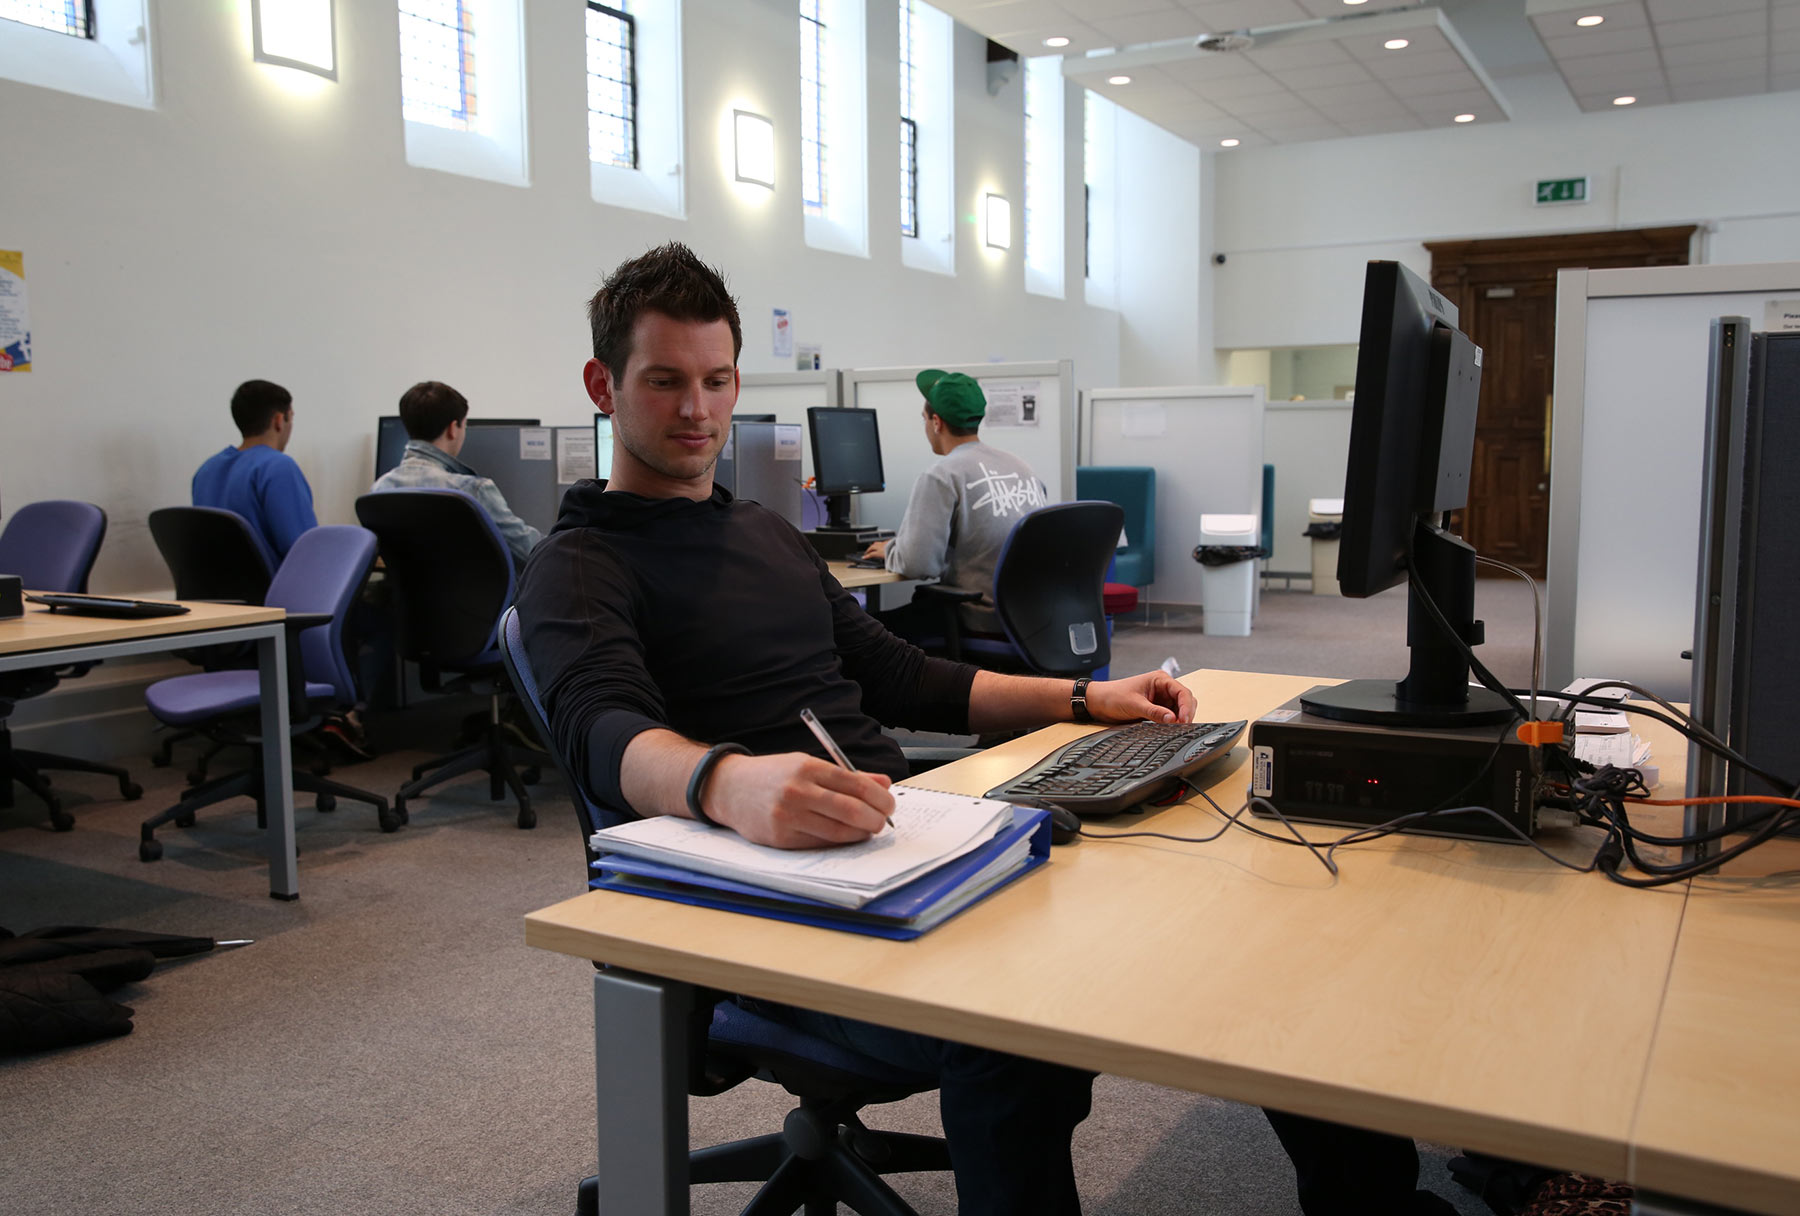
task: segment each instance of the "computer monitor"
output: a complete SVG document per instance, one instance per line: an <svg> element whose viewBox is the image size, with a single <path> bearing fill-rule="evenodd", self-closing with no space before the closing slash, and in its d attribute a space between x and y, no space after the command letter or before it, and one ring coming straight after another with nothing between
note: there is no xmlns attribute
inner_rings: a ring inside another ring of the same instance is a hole
<svg viewBox="0 0 1800 1216"><path fill-rule="evenodd" d="M816 490L826 500L827 520L823 530L850 530L850 498L851 494L882 492L886 486L880 446L877 412L871 409L812 407L807 410Z"/></svg>
<svg viewBox="0 0 1800 1216"><path fill-rule="evenodd" d="M1473 618L1476 553L1448 528L1448 513L1467 504L1483 352L1458 329L1458 309L1411 271L1397 262L1372 261L1367 268L1338 567L1339 586L1343 595L1363 599L1406 581L1409 587L1408 638L1412 664L1404 681L1360 680L1309 693L1302 701L1307 712L1338 720L1424 726L1470 726L1504 722L1515 716L1510 702L1490 690L1468 686L1469 662L1463 646L1445 632L1446 623L1470 647L1482 642L1482 628Z"/></svg>
<svg viewBox="0 0 1800 1216"><path fill-rule="evenodd" d="M374 478L378 479L399 464L403 458L405 446L409 438L401 418L397 415L378 417L375 469ZM506 426L534 427L541 425L538 419L492 419L471 417L466 420L469 427Z"/></svg>
<svg viewBox="0 0 1800 1216"><path fill-rule="evenodd" d="M503 426L526 427L538 427L542 425L541 420L534 418L527 418L505 419L468 417L465 424L470 427L492 427Z"/></svg>
<svg viewBox="0 0 1800 1216"><path fill-rule="evenodd" d="M596 477L603 482L610 479L613 455L614 434L611 416L596 411L594 424Z"/></svg>

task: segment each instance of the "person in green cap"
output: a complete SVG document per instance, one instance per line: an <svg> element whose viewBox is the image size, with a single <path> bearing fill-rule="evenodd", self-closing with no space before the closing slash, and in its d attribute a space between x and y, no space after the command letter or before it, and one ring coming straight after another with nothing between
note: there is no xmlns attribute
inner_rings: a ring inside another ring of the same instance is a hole
<svg viewBox="0 0 1800 1216"><path fill-rule="evenodd" d="M883 560L887 569L908 578L937 579L948 585L983 592L981 602L961 606L963 628L980 633L1001 633L991 596L997 558L1012 528L1024 514L1049 502L1044 484L1023 460L981 441L978 429L988 406L979 384L966 374L927 369L915 378L924 399L922 414L926 440L939 459L915 482L904 517L894 538L870 545L864 556ZM938 627L936 613L915 623L908 620L910 605L882 618L889 628L905 636Z"/></svg>

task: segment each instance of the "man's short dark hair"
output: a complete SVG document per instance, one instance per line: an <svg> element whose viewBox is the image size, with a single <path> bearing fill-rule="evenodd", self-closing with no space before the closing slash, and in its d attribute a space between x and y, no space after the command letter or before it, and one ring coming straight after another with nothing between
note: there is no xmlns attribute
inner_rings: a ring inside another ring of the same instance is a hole
<svg viewBox="0 0 1800 1216"><path fill-rule="evenodd" d="M266 433L273 424L276 415L289 412L292 402L291 393L281 386L265 380L255 379L242 383L232 395L231 410L233 420L245 439Z"/></svg>
<svg viewBox="0 0 1800 1216"><path fill-rule="evenodd" d="M466 418L469 411L468 401L460 392L441 382L428 381L415 384L399 400L398 411L409 438L429 443L441 437L451 424Z"/></svg>
<svg viewBox="0 0 1800 1216"><path fill-rule="evenodd" d="M979 421L974 426L962 427L955 426L927 404L924 408L929 413L940 421L952 436L960 438L978 435L979 427Z"/></svg>
<svg viewBox="0 0 1800 1216"><path fill-rule="evenodd" d="M734 364L742 349L742 332L737 306L721 275L680 242L670 242L624 263L614 270L588 304L594 358L617 374L623 373L631 352L632 331L638 319L646 312L660 313L678 321L707 323L727 321L732 336Z"/></svg>

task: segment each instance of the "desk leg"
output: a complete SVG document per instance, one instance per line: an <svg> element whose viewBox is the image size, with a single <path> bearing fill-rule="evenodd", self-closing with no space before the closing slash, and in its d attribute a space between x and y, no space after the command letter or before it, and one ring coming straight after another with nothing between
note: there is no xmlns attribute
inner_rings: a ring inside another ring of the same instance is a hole
<svg viewBox="0 0 1800 1216"><path fill-rule="evenodd" d="M257 639L265 806L270 864L270 897L290 901L299 897L293 803L291 749L285 638L279 631L273 636Z"/></svg>
<svg viewBox="0 0 1800 1216"><path fill-rule="evenodd" d="M686 984L618 970L597 971L594 982L599 1202L599 1216L689 1216L686 1021L694 990Z"/></svg>

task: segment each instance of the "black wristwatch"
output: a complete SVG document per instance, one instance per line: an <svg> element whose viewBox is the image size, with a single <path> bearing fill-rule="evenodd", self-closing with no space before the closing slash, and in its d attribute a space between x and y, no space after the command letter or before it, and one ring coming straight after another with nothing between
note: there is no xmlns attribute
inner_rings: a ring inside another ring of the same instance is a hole
<svg viewBox="0 0 1800 1216"><path fill-rule="evenodd" d="M1077 723L1092 723L1094 719L1089 711L1086 696L1088 687L1092 682L1091 677L1081 677L1074 681L1071 696L1071 708L1073 721Z"/></svg>
<svg viewBox="0 0 1800 1216"><path fill-rule="evenodd" d="M686 805L691 816L697 821L714 826L721 826L704 811L701 804L702 795L707 779L720 760L727 755L751 755L748 748L738 743L726 742L711 747L702 757L694 769L686 790Z"/></svg>

